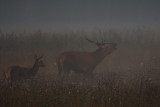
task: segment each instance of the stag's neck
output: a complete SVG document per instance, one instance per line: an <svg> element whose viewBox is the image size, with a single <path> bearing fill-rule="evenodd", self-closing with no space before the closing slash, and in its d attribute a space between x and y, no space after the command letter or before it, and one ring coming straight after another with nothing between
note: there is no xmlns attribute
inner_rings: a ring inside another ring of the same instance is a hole
<svg viewBox="0 0 160 107"><path fill-rule="evenodd" d="M92 53L92 54L95 59L97 64L102 61L105 57L106 56L110 54L111 52L112 54L112 50L107 50L101 49L97 49L97 50Z"/></svg>

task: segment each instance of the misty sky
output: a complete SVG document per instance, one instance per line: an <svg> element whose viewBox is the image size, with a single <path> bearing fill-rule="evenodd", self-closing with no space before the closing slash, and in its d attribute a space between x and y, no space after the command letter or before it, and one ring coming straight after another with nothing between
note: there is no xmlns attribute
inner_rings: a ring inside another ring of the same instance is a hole
<svg viewBox="0 0 160 107"><path fill-rule="evenodd" d="M3 30L10 30L37 29L51 30L60 29L87 29L97 27L103 28L108 27L116 27L127 26L131 27L138 26L148 26L159 27L160 23L160 0L0 0L0 29Z"/></svg>

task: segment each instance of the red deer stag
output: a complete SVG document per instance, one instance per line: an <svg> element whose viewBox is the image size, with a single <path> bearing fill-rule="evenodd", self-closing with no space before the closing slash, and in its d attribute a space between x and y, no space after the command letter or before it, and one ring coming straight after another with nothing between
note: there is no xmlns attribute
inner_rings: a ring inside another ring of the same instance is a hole
<svg viewBox="0 0 160 107"><path fill-rule="evenodd" d="M92 52L77 52L71 51L62 53L58 56L56 60L59 72L59 76L63 75L62 74L62 72L67 75L68 75L71 70L75 71L76 72L82 73L91 74L95 68L104 58L106 56L110 54L115 50L117 49L117 44L115 43L104 43L104 41L101 43L95 42L87 38L85 39L92 43L98 46L98 49L96 51Z"/></svg>
<svg viewBox="0 0 160 107"><path fill-rule="evenodd" d="M37 73L40 67L44 67L45 66L42 60L42 57L44 56L42 56L38 58L36 54L35 56L35 62L32 68L26 68L18 66L12 66L8 67L6 71L5 72L4 71L6 80L10 80L11 82L16 81L18 81L30 79L34 77L35 77L35 76Z"/></svg>

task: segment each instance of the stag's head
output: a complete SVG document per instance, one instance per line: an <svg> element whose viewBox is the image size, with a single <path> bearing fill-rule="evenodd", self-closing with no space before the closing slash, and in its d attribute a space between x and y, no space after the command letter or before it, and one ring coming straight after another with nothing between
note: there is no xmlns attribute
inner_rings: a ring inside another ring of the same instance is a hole
<svg viewBox="0 0 160 107"><path fill-rule="evenodd" d="M110 50L116 50L117 48L117 44L115 43L105 43L105 39L104 41L103 38L101 43L93 41L87 38L85 39L92 43L98 46L99 49L102 49L107 50L105 49Z"/></svg>
<svg viewBox="0 0 160 107"><path fill-rule="evenodd" d="M44 56L37 57L37 55L35 55L35 64L40 67L45 67L45 65L42 59L43 57Z"/></svg>

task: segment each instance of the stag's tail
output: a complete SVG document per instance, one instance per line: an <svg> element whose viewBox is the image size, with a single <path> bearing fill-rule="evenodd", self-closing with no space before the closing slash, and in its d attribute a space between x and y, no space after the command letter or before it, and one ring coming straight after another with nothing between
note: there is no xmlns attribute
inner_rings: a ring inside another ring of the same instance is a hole
<svg viewBox="0 0 160 107"><path fill-rule="evenodd" d="M4 71L2 75L0 78L0 85L1 83L0 87L3 86L7 86L7 81L6 76Z"/></svg>
<svg viewBox="0 0 160 107"><path fill-rule="evenodd" d="M3 74L3 81L6 85L7 84L7 80L8 81L6 77L6 73L4 71Z"/></svg>
<svg viewBox="0 0 160 107"><path fill-rule="evenodd" d="M10 74L10 73L12 69L12 67L8 67L3 73L3 83L7 86L11 83Z"/></svg>

